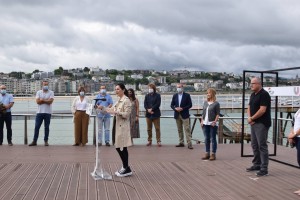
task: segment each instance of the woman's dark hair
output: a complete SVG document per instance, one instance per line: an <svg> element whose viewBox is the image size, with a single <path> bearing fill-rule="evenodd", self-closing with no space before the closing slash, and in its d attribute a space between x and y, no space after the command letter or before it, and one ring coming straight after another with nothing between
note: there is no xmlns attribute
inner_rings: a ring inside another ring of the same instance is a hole
<svg viewBox="0 0 300 200"><path fill-rule="evenodd" d="M136 100L135 93L133 89L131 87L130 89L129 87L128 92L130 91L132 94L132 95L131 97L133 101Z"/></svg>
<svg viewBox="0 0 300 200"><path fill-rule="evenodd" d="M123 91L124 89L124 93L128 98L128 91L123 83L118 83L117 86L119 86Z"/></svg>

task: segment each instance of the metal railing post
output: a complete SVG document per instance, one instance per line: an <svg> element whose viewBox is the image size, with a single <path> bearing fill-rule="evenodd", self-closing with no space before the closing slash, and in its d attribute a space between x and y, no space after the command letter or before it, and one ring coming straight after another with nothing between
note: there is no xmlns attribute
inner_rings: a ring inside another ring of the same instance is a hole
<svg viewBox="0 0 300 200"><path fill-rule="evenodd" d="M93 144L96 145L96 116L93 116L94 120L92 121L94 121L93 126Z"/></svg>
<svg viewBox="0 0 300 200"><path fill-rule="evenodd" d="M24 144L27 145L28 143L28 138L27 123L27 115L23 116L25 117L24 122Z"/></svg>

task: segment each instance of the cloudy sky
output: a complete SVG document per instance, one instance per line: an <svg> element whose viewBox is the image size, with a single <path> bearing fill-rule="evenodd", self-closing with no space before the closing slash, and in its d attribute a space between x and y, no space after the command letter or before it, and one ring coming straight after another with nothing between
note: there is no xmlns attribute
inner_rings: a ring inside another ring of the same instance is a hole
<svg viewBox="0 0 300 200"><path fill-rule="evenodd" d="M240 73L244 70L259 70L274 69L300 66L300 0L172 0L46 0L0 0L0 72L22 71L31 72L36 69L43 71L51 71L61 66L65 69L70 69L80 67L92 67L99 66L105 69L153 69L160 70L183 69L233 72Z"/></svg>

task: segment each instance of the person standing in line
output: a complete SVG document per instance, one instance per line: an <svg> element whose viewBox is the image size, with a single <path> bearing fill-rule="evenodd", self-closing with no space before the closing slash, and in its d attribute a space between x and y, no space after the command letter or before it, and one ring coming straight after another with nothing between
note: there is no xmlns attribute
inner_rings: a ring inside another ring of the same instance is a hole
<svg viewBox="0 0 300 200"><path fill-rule="evenodd" d="M73 101L71 109L72 113L74 116L74 132L75 142L72 146L85 146L88 141L88 135L89 115L85 112L88 108L89 104L91 104L91 100L85 95L85 88L81 86L78 90L78 95Z"/></svg>
<svg viewBox="0 0 300 200"><path fill-rule="evenodd" d="M248 118L248 122L251 127L251 146L253 151L254 157L252 161L252 166L246 169L246 171L259 171L255 174L258 176L268 176L268 169L269 157L267 141L268 135L268 131L271 125L271 98L268 92L263 89L262 86L261 79L257 77L251 79L250 87L253 92L250 97L250 99L247 111Z"/></svg>
<svg viewBox="0 0 300 200"><path fill-rule="evenodd" d="M38 108L35 120L35 122L34 137L32 143L29 144L29 146L36 146L39 135L39 130L44 120L45 133L44 138L44 144L45 146L49 146L48 140L49 134L49 129L52 111L52 104L54 100L54 92L50 90L49 89L49 84L48 80L43 80L42 85L43 86L41 90L37 91L36 96L36 103L38 104Z"/></svg>
<svg viewBox="0 0 300 200"><path fill-rule="evenodd" d="M156 90L156 86L152 83L150 83L149 85L148 83L149 93L145 95L144 103L144 107L146 111L146 118L148 137L148 141L147 146L151 146L152 144L152 126L154 125L156 133L156 138L158 147L161 147L161 138L160 125L160 121L161 111L160 113L161 98L160 94L158 94Z"/></svg>
<svg viewBox="0 0 300 200"><path fill-rule="evenodd" d="M137 98L135 97L135 93L133 89L131 88L129 89L128 90L128 96L132 104L132 107L130 119L130 130L132 142L133 144L133 138L140 138L139 120L139 102Z"/></svg>
<svg viewBox="0 0 300 200"><path fill-rule="evenodd" d="M184 147L184 141L183 126L186 137L186 139L188 146L189 149L193 149L191 140L190 119L189 109L192 107L192 101L189 93L184 92L183 85L179 83L177 85L177 93L173 95L173 96L170 107L174 110L174 117L176 120L179 138L179 144L175 146L178 147Z"/></svg>
<svg viewBox="0 0 300 200"><path fill-rule="evenodd" d="M293 126L290 133L288 137L288 139L290 143L291 144L295 145L295 146L297 150L297 161L300 168L300 108L295 114L293 120ZM293 193L300 195L300 189L296 191Z"/></svg>
<svg viewBox="0 0 300 200"><path fill-rule="evenodd" d="M130 131L130 117L131 113L132 105L128 97L128 91L123 83L116 84L115 90L116 94L119 98L116 103L113 107L109 108L103 106L99 106L99 109L106 111L111 114L114 115L116 120L113 128L114 132L113 131L114 138L113 143L122 161L122 165L121 169L115 172L115 175L119 177L124 177L132 175L131 169L128 163L129 158L128 147L132 145Z"/></svg>
<svg viewBox="0 0 300 200"><path fill-rule="evenodd" d="M5 121L7 132L7 137L8 145L11 146L13 145L12 140L12 130L11 125L12 127L12 121L11 108L14 104L14 100L12 95L7 93L6 91L6 87L5 85L1 85L0 88L0 101L1 105L3 108L3 112L0 113L0 145L2 145L3 141L3 133L4 123Z"/></svg>
<svg viewBox="0 0 300 200"><path fill-rule="evenodd" d="M216 159L217 143L217 138L216 138L218 127L218 121L220 114L220 105L218 101L216 101L216 92L213 88L209 88L207 91L207 100L204 102L201 122L201 126L202 126L205 138L205 154L203 158L202 156L202 160L208 160L212 161ZM212 153L210 154L211 150L210 147L210 143L212 143Z"/></svg>
<svg viewBox="0 0 300 200"><path fill-rule="evenodd" d="M104 137L106 146L110 146L110 121L111 115L108 113L104 111L99 111L99 109L97 110L98 124L98 146L102 146L102 140L103 130L104 128L105 138ZM101 86L100 87L100 91L99 93L96 97L96 99L100 99L96 102L97 109L100 106L111 108L113 104L113 101L110 95L106 93L106 87L107 86L103 85Z"/></svg>

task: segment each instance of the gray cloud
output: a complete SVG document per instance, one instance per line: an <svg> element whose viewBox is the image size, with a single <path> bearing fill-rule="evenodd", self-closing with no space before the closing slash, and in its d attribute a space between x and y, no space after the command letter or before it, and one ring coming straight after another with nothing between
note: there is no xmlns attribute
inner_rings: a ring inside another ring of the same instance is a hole
<svg viewBox="0 0 300 200"><path fill-rule="evenodd" d="M0 0L0 71L7 72L15 70L30 72L37 68L42 70L49 71L61 66L65 68L101 66L105 68L148 69L175 69L186 67L200 70L234 72L240 73L245 69L266 69L299 66L300 47L298 19L300 18L300 2L296 0L288 0L284 2L280 0L251 1L197 0L178 1L166 0L162 1L156 0L103 1L91 0L78 1L14 0L6 1Z"/></svg>

